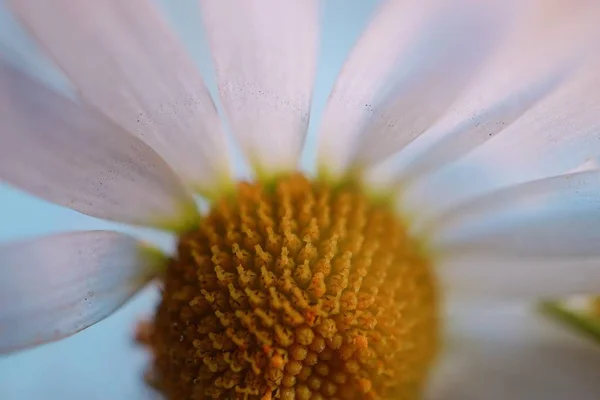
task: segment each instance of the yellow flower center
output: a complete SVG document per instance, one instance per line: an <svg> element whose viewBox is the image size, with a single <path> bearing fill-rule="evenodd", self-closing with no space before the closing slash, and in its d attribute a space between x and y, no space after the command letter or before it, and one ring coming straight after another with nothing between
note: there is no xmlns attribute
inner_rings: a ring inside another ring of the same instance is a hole
<svg viewBox="0 0 600 400"><path fill-rule="evenodd" d="M169 266L165 277L163 297L156 316L150 339L159 386L169 399L297 399L418 399L438 347L438 304L435 280L428 260L420 253L418 242L407 234L406 227L389 206L373 202L354 184L335 187L321 182L311 182L300 174L278 179L274 184L240 183L234 195L214 204L198 229L180 236L177 257Z"/></svg>

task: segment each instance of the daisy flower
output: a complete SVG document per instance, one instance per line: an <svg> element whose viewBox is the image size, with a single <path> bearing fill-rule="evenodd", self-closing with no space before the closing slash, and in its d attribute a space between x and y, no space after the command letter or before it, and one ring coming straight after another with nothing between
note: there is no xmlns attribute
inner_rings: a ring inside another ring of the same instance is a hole
<svg viewBox="0 0 600 400"><path fill-rule="evenodd" d="M598 385L575 386L567 376L585 373L590 355L599 356L577 339L543 323L525 304L541 309L597 339L592 296L600 292L599 208L600 174L595 157L600 156L600 55L598 51L600 4L593 1L388 0L381 3L341 69L318 124L314 173L297 167L306 140L321 37L321 4L316 0L199 0L201 15L212 56L221 114L192 61L150 0L12 0L11 9L76 89L69 98L19 69L6 57L0 61L0 178L8 184L46 200L97 218L170 231L178 239L175 253L169 255L127 234L110 231L79 231L6 244L0 247L0 352L7 353L69 336L107 317L147 284L158 281L162 296L153 319L141 326L138 338L152 355L150 381L167 399L345 399L493 398L526 398L529 385L538 395L589 398ZM553 350L580 346L579 357L561 356L563 391L548 392L545 371ZM230 150L235 141L253 173L245 180L232 173ZM480 369L507 375L507 361L512 362L512 383L502 386L476 376Z"/></svg>

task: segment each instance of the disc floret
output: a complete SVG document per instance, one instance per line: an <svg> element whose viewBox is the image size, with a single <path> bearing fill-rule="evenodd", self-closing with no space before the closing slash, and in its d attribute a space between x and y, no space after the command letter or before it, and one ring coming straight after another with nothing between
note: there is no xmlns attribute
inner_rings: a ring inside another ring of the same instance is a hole
<svg viewBox="0 0 600 400"><path fill-rule="evenodd" d="M154 352L158 383L169 399L391 399L411 399L418 396L438 347L438 309L436 288L429 261L419 249L418 242L407 234L406 227L388 205L371 201L357 185L347 184L334 187L319 181L313 182L298 174L278 179L272 184L240 183L234 194L215 203L198 228L180 236L177 256L167 270L162 301L155 320L150 341Z"/></svg>

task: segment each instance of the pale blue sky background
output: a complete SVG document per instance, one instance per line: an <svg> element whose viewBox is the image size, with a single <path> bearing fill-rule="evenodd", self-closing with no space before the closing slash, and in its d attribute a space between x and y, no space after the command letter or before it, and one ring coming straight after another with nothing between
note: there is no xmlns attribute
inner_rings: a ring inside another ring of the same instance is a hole
<svg viewBox="0 0 600 400"><path fill-rule="evenodd" d="M156 300L156 293L150 289L141 294L113 316L81 333L65 340L20 353L0 358L0 400L21 400L58 399L122 400L149 399L153 396L143 385L142 376L146 361L144 352L134 347L131 338L136 320L151 313ZM83 229L121 228L33 198L0 183L0 242L55 232ZM378 0L347 1L343 0L329 0L326 4L321 60L316 83L311 133L318 122L328 93L348 51ZM30 70L55 84L60 88L66 86L55 73L49 72L43 60L6 11L4 0L0 0L0 51L8 52ZM170 6L168 12L204 73L210 73L210 64L207 60L202 35L197 25L197 11L193 0L172 0L177 6ZM168 245L170 241L161 234L136 230L139 234ZM304 161L309 164L314 154L309 151L304 156ZM310 149L314 144L314 135L309 135L308 144ZM164 6L170 0L159 0ZM208 78L209 86L215 87Z"/></svg>

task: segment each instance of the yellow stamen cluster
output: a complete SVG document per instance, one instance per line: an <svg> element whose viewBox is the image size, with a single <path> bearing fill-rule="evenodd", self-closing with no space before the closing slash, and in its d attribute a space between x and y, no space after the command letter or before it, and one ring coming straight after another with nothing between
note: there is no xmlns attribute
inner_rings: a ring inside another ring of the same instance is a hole
<svg viewBox="0 0 600 400"><path fill-rule="evenodd" d="M334 188L324 183L309 181L300 174L278 179L273 185L240 183L234 196L215 203L198 230L181 235L177 257L169 266L165 277L163 297L156 316L150 340L155 359L154 364L160 388L170 400L231 399L331 400L364 399L417 399L438 346L438 308L435 284L428 260L419 253L417 243L407 235L406 228L388 206L371 202L357 187L350 185Z"/></svg>

